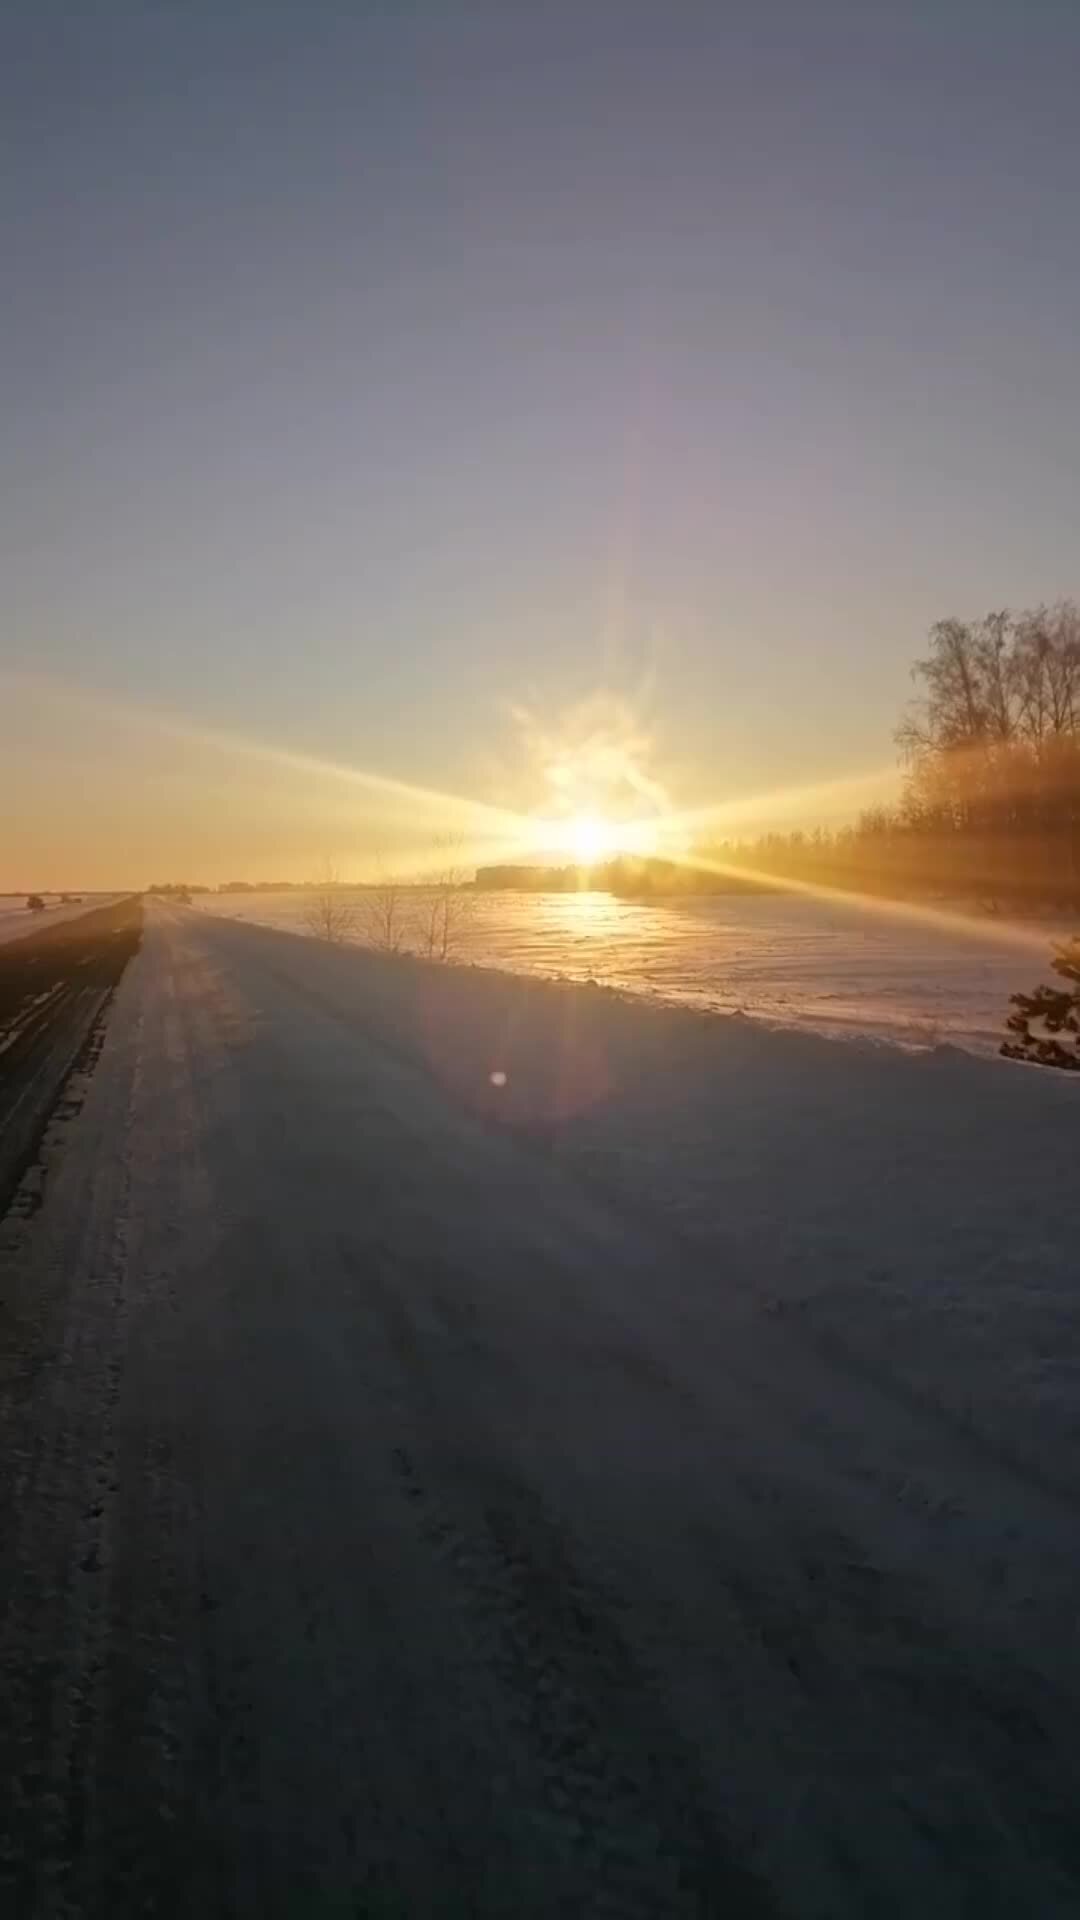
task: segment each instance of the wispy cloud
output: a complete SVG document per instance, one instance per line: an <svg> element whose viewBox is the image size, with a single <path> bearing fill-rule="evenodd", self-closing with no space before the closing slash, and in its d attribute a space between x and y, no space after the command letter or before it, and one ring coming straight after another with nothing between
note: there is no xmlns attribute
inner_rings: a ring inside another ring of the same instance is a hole
<svg viewBox="0 0 1080 1920"><path fill-rule="evenodd" d="M657 770L654 740L638 706L624 695L598 690L552 717L541 714L533 704L515 703L509 710L515 732L518 761L524 765L530 811L555 816L596 812L615 819L666 813L671 804L667 787Z"/></svg>

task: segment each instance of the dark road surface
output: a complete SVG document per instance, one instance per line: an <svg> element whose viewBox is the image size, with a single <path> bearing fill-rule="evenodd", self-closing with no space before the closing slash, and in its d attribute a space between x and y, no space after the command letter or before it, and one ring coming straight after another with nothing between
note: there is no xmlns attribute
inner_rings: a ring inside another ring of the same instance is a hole
<svg viewBox="0 0 1080 1920"><path fill-rule="evenodd" d="M70 1068L89 1037L93 1024L139 943L142 923L142 901L129 895L98 908L61 908L19 927L20 938L0 938L0 1215L4 1211L37 1147L44 1125Z"/></svg>
<svg viewBox="0 0 1080 1920"><path fill-rule="evenodd" d="M1075 1916L1080 1910L1080 1661L1076 1511L961 1435L758 1320L747 1300L533 1150L464 1115L421 1071L381 1050L336 1004L329 957L310 944L158 905L117 994L98 1061L74 1083L46 1147L43 1204L15 1207L0 1227L0 1682L2 1686L0 1910L18 1916L296 1917L519 1915Z"/></svg>

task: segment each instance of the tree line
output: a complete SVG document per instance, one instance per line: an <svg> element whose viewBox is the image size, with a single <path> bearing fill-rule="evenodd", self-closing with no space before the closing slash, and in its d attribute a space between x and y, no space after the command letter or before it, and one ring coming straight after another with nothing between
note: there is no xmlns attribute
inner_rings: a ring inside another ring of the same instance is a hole
<svg viewBox="0 0 1080 1920"><path fill-rule="evenodd" d="M975 621L942 620L930 629L928 650L912 669L918 690L896 732L905 775L898 805L866 810L853 825L836 832L771 834L750 845L705 849L717 861L862 891L904 895L935 894L1015 911L1041 907L1080 908L1080 608L1068 601L1015 614L996 610Z"/></svg>

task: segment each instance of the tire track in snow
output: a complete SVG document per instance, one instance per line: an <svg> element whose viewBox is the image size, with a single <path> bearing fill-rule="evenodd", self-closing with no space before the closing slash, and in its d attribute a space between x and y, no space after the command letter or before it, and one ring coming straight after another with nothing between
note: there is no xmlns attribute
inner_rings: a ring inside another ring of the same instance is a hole
<svg viewBox="0 0 1080 1920"><path fill-rule="evenodd" d="M689 1751L664 1713L653 1676L642 1670L619 1626L620 1601L595 1568L585 1571L583 1543L569 1540L534 1489L488 1455L484 1436L463 1399L444 1390L459 1371L474 1379L477 1356L460 1306L433 1289L454 1274L432 1262L420 1277L431 1288L423 1301L452 1332L433 1366L404 1295L417 1274L402 1275L387 1252L358 1266L347 1242L339 1250L378 1307L396 1363L395 1383L387 1382L387 1431L404 1435L389 1448L393 1470L433 1562L434 1589L456 1609L478 1687L495 1689L511 1742L525 1757L527 1814L519 1798L511 1816L523 1825L522 1852L533 1857L543 1890L537 1912L584 1910L627 1917L725 1912L764 1919L775 1911L762 1886L736 1864ZM486 1459L483 1473L466 1478L453 1463Z"/></svg>

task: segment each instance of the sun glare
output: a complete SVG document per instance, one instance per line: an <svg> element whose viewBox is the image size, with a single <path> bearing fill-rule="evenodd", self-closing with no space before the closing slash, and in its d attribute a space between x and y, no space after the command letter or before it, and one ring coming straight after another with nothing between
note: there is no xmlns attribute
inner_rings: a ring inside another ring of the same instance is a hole
<svg viewBox="0 0 1080 1920"><path fill-rule="evenodd" d="M594 864L611 858L617 850L617 833L613 824L596 815L580 815L568 821L565 828L565 838L567 850L576 860L585 865Z"/></svg>
<svg viewBox="0 0 1080 1920"><path fill-rule="evenodd" d="M657 836L655 822L614 820L597 813L583 813L555 821L538 822L534 830L534 842L550 857L559 855L584 867L596 866L622 856L644 855L656 852Z"/></svg>

